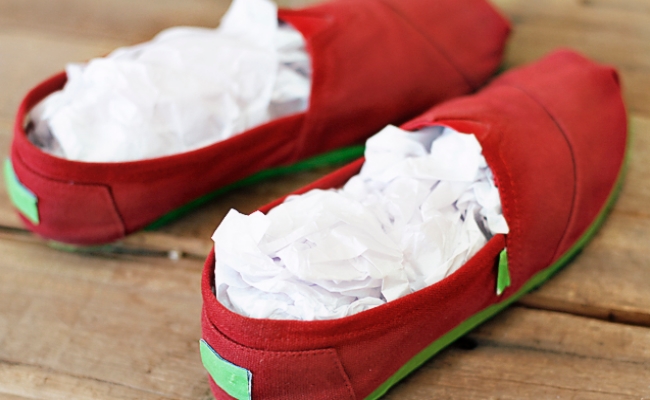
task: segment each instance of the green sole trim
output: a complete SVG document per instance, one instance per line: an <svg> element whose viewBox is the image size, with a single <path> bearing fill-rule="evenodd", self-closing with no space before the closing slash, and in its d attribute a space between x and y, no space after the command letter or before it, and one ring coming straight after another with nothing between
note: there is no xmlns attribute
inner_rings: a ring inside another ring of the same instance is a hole
<svg viewBox="0 0 650 400"><path fill-rule="evenodd" d="M305 171L321 167L338 165L353 160L362 156L364 152L365 146L359 145L339 149L307 159L291 165L267 169L250 176L234 183L218 189L210 193L196 199L164 215L146 227L144 230L151 231L159 228L177 219L195 209L207 203L217 197L233 190L257 183L268 179Z"/></svg>
<svg viewBox="0 0 650 400"><path fill-rule="evenodd" d="M8 193L11 201L16 208L30 221L37 226L40 222L38 206L38 200L35 194L32 192L20 182L15 173L11 160L7 157L4 162L4 176Z"/></svg>
<svg viewBox="0 0 650 400"><path fill-rule="evenodd" d="M250 400L252 393L252 372L236 365L224 359L204 340L200 338L200 353L203 365L218 386L229 395L238 400Z"/></svg>
<svg viewBox="0 0 650 400"><path fill-rule="evenodd" d="M595 235L606 219L621 191L629 160L629 150L631 140L628 140L627 150L624 162L614 187L605 205L595 220L572 247L550 266L536 274L521 287L515 294L501 302L490 306L471 316L439 339L435 341L402 366L399 370L368 396L364 400L374 400L380 398L393 386L399 382L433 356L476 327L494 316L527 293L541 285L573 259Z"/></svg>

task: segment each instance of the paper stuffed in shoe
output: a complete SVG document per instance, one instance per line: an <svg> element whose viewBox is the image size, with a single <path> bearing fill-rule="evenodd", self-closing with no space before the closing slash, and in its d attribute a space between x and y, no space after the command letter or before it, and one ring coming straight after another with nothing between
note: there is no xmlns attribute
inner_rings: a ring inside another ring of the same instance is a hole
<svg viewBox="0 0 650 400"><path fill-rule="evenodd" d="M233 312L218 301L214 286L215 251L211 253L205 263L202 284L203 305L202 322L204 346L224 360L245 370L250 374L249 398L374 399L381 397L388 389L444 347L548 279L555 272L569 262L594 234L614 201L620 185L627 138L627 119L616 71L569 51L558 51L535 63L505 73L474 95L456 98L433 108L400 127L408 132L435 126L446 126L458 132L474 135L482 147L482 153L493 174L509 230L507 234L496 234L473 256L457 270L436 283L386 303L346 317L319 321L282 320L249 318ZM360 159L294 193L341 187L363 167L364 159ZM216 399L228 399L240 386L213 372L209 380ZM285 199L279 200L259 209L267 214Z"/></svg>
<svg viewBox="0 0 650 400"><path fill-rule="evenodd" d="M307 110L272 120L214 144L177 154L127 162L79 162L52 156L31 143L26 135L24 122L27 115L39 102L65 85L67 77L63 72L46 80L30 91L19 106L9 164L18 182L35 196L38 219L29 218L18 203L19 215L28 229L48 239L79 245L90 245L110 242L151 225L157 226L183 213L246 178L248 182L268 176L356 158L361 154L360 144L387 124L401 123L439 102L477 90L494 72L500 63L510 25L484 0L334 0L298 10L279 9L278 18L302 34L311 62L311 89Z"/></svg>

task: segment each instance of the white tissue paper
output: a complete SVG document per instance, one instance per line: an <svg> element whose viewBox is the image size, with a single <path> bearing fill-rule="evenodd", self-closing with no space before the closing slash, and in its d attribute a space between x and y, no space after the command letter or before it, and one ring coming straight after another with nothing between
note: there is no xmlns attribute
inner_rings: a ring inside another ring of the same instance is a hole
<svg viewBox="0 0 650 400"><path fill-rule="evenodd" d="M138 160L180 153L209 145L228 138L273 119L307 109L311 83L310 61L302 35L289 25L278 23L276 6L270 0L235 0L217 29L178 27L163 31L150 42L117 50L104 58L94 59L84 64L69 64L66 69L68 81L64 89L49 96L32 111L33 128L29 134L33 143L54 155L72 160L92 162L114 162Z"/></svg>
<svg viewBox="0 0 650 400"><path fill-rule="evenodd" d="M246 216L231 209L213 235L216 256L215 283L217 298L224 306L242 315L257 318L312 320L341 318L386 303L440 281L457 270L495 234L509 232L502 212L499 194L475 136L440 127L427 128L417 132L407 132L389 125L367 141L366 160L359 174L351 178L343 188L335 190L314 190L298 196L292 196L265 215L259 212Z"/></svg>

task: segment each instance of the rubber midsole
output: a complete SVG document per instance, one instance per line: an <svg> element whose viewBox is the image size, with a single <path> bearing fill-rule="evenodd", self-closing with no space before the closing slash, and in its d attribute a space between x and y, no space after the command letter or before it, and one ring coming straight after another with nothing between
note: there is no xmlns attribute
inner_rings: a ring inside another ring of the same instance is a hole
<svg viewBox="0 0 650 400"><path fill-rule="evenodd" d="M260 182L264 180L289 174L306 171L320 167L338 165L353 160L362 156L365 148L363 145L358 145L339 149L307 159L291 165L267 169L250 176L234 183L218 189L194 200L164 215L143 229L148 230L155 230L173 221L217 197L233 190Z"/></svg>

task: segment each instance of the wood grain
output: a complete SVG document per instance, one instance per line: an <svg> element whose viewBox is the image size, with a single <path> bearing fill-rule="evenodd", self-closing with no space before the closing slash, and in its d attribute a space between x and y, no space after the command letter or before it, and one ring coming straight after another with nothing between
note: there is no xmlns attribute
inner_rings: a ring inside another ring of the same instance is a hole
<svg viewBox="0 0 650 400"><path fill-rule="evenodd" d="M511 20L514 28L509 43L505 63L509 67L531 62L559 47L568 47L573 48L598 61L615 65L621 73L628 107L633 112L650 115L650 97L646 89L650 83L650 43L647 39L650 35L650 15L647 2L631 1L621 4L613 0L604 1L578 0L492 0L491 2Z"/></svg>
<svg viewBox="0 0 650 400"><path fill-rule="evenodd" d="M544 311L533 311L515 307L508 310L467 336L473 350L464 349L459 345L452 346L438 355L389 393L386 399L414 400L419 399L564 399L638 399L650 395L647 377L650 373L650 365L647 361L650 354L650 338L646 328L626 326Z"/></svg>
<svg viewBox="0 0 650 400"><path fill-rule="evenodd" d="M606 8L610 8L629 11L645 13L650 13L650 5L647 1L643 0L581 0L584 4L591 6Z"/></svg>
<svg viewBox="0 0 650 400"><path fill-rule="evenodd" d="M53 400L84 399L92 400L125 399L160 400L173 398L168 396L135 389L109 382L65 374L49 369L14 363L0 362L0 398L9 400L16 399Z"/></svg>
<svg viewBox="0 0 650 400"><path fill-rule="evenodd" d="M0 241L0 297L2 304L0 322L0 361L8 365L15 364L22 368L37 368L36 376L50 371L61 380L68 381L71 377L90 382L98 381L172 398L198 398L207 392L207 387L198 353L198 341L200 337L200 301L199 285L202 262L185 260L175 262L156 258L101 258L66 253L32 244ZM10 383L0 379L0 392L24 395L6 386ZM50 383L44 382L44 388L51 389Z"/></svg>
<svg viewBox="0 0 650 400"><path fill-rule="evenodd" d="M196 26L210 28L216 27L230 4L229 0L155 0L95 0L91 1L81 0L1 0L0 5L0 26L25 28L46 34L62 34L89 37L96 39L115 39L129 44L133 44L150 39L162 30L173 26ZM281 0L276 2L282 7L297 7L316 2L318 0Z"/></svg>
<svg viewBox="0 0 650 400"><path fill-rule="evenodd" d="M575 260L537 291L521 299L520 303L536 308L555 310L581 315L639 325L650 326L650 296L646 289L650 283L650 275L648 271L650 264L647 247L650 230L650 219L631 216L615 212L606 223L605 227L601 232Z"/></svg>
<svg viewBox="0 0 650 400"><path fill-rule="evenodd" d="M5 28L4 24L0 23L0 77L2 77L2 93L0 97L0 117L7 119L13 119L20 102L28 90L40 82L53 74L63 70L67 62L81 62L91 58L105 54L119 46L124 45L124 41L108 40L90 40L82 35L76 36L49 34L45 34L20 28L10 29ZM8 133L3 129L0 134L4 136Z"/></svg>
<svg viewBox="0 0 650 400"><path fill-rule="evenodd" d="M622 192L615 206L615 210L623 212L642 218L650 218L650 209L647 208L650 203L650 163L645 162L650 154L650 118L633 116L630 120L629 157L627 161L627 171Z"/></svg>
<svg viewBox="0 0 650 400"><path fill-rule="evenodd" d="M531 62L558 46L571 46L598 60L620 69L634 134L628 173L621 196L605 225L580 256L546 284L433 359L387 394L387 399L637 399L650 397L650 273L650 210L650 91L650 0L491 0L515 26L504 63L509 67ZM108 248L72 254L49 247L49 243L24 231L6 196L3 177L0 181L0 399L212 399L198 353L200 300L199 283L204 258L211 246L210 235L230 207L246 213L331 171L327 168L272 180L233 191L156 231L137 233ZM56 0L0 0L0 152L8 154L14 111L27 89L72 61L82 61L122 46L147 40L164 28L177 25L216 26L229 0ZM298 6L314 2L310 0L282 0L283 5Z"/></svg>
<svg viewBox="0 0 650 400"><path fill-rule="evenodd" d="M200 297L198 287L201 262L185 260L177 262L146 258L97 258L65 253L31 244L0 242L0 252L6 256L0 263L0 297L3 301L0 337L0 392L28 398L135 398L154 399L161 398L204 399L208 390L196 348L199 332ZM545 311L512 308L468 336L479 345L474 350L464 350L465 345L454 346L429 362L386 397L397 399L456 398L485 398L506 394L506 398L547 398L572 395L576 398L623 398L648 394L646 377L650 371L650 336L645 328L627 326Z"/></svg>
<svg viewBox="0 0 650 400"><path fill-rule="evenodd" d="M158 0L154 1L140 0L60 0L56 1L44 0L3 0L0 4L0 26L27 28L32 31L47 33L59 33L103 39L109 38L134 43L149 39L166 27L186 25L209 27L217 26L221 16L227 9L229 1L196 0Z"/></svg>

